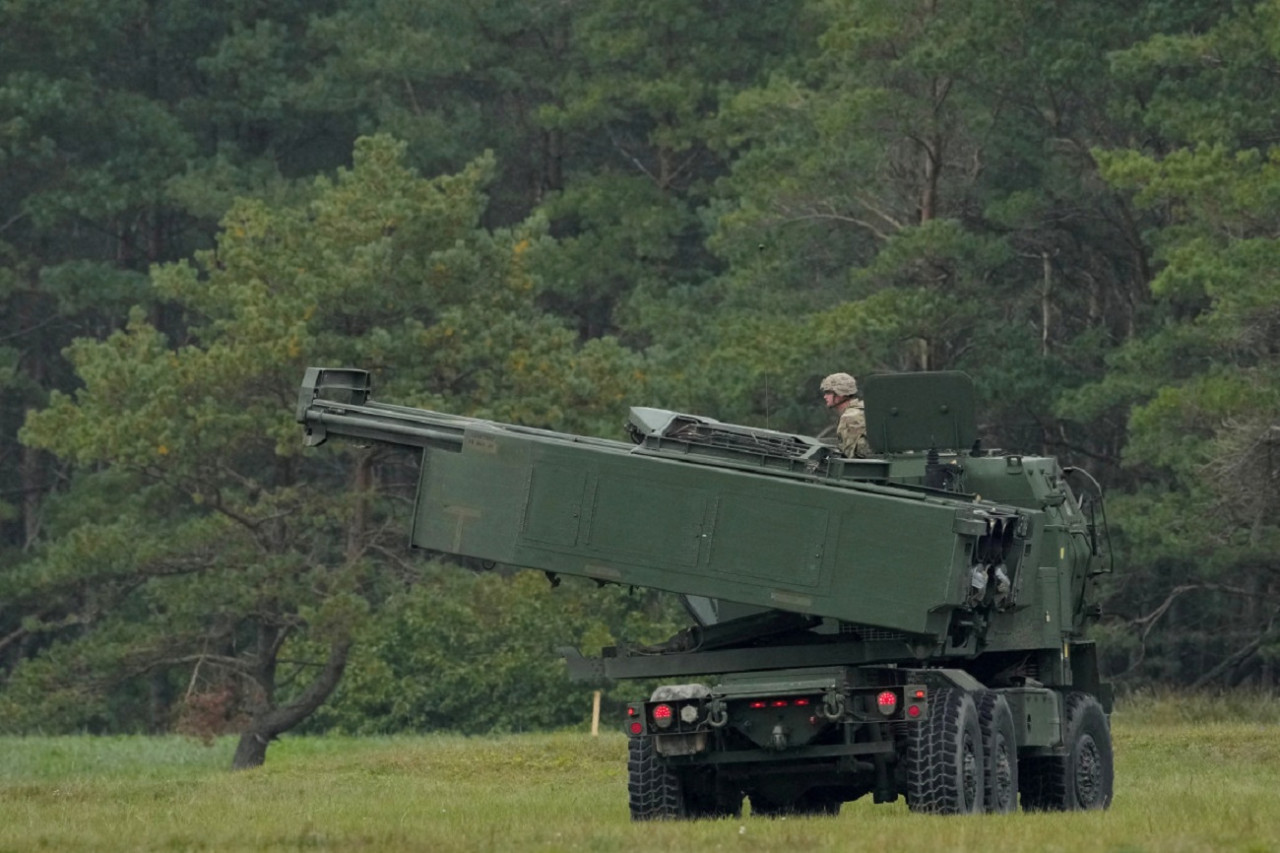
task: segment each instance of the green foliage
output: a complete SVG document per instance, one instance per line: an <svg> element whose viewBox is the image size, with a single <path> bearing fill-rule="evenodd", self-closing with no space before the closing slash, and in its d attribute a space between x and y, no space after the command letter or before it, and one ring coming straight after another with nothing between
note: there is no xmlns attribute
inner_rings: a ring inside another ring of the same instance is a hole
<svg viewBox="0 0 1280 853"><path fill-rule="evenodd" d="M335 119L299 115L290 102L288 77L306 66L305 40L299 37L307 19L333 3L211 4L181 0L163 3L10 0L0 5L0 30L6 34L0 58L0 340L23 354L13 365L17 383L4 383L0 422L0 480L25 497L9 518L0 519L0 538L8 545L30 550L40 528L40 501L66 474L49 455L18 447L16 435L27 409L43 407L50 390L72 391L79 383L61 353L75 337L102 339L124 326L131 308L140 305L157 328L180 339L183 320L164 306L146 281L150 265L186 257L195 248L208 245L233 196L280 192L284 173L309 175L314 168L331 168L349 157L352 138L320 131Z"/></svg>
<svg viewBox="0 0 1280 853"><path fill-rule="evenodd" d="M376 609L417 566L394 557L414 472L382 454L303 455L289 412L301 367L320 361L374 368L380 398L519 423L615 437L628 404L648 404L811 433L829 424L813 388L831 370L966 369L979 387L986 444L1056 453L1106 484L1126 565L1114 584L1112 637L1128 674L1195 680L1259 637L1263 642L1223 679L1267 677L1275 599L1280 296L1275 222L1280 211L1274 75L1280 14L1275 3L977 0L963 4L886 0L756 2L405 0L200 4L8 0L0 5L0 538L0 671L13 674L4 694L34 705L8 717L66 728L163 728L176 698L220 687L210 665L145 669L164 657L130 626L148 622L192 655L245 654L268 612L300 663L280 676L285 698L315 672L325 642L364 621L352 595ZM117 673L109 702L55 687L58 669ZM1218 584L1195 604L1185 595L1141 638L1172 588ZM350 488L346 462L370 473L371 492ZM1211 652L1191 654L1177 635L1205 636Z"/></svg>
<svg viewBox="0 0 1280 853"><path fill-rule="evenodd" d="M69 690L125 691L150 672L182 678L188 697L229 685L241 694L241 709L256 712L301 700L326 654L342 656L369 609L382 601L365 549L384 549L385 523L402 524L396 503L346 486L299 478L300 443L290 403L305 366L312 364L398 365L386 392L443 409L564 428L590 429L619 414L616 400L640 374L635 359L605 340L579 350L575 337L536 308L537 283L526 270L525 256L543 240L536 222L512 231L488 232L477 226L493 161L483 157L458 176L423 180L403 164L404 145L377 136L358 143L352 168L316 182L305 202L275 206L246 198L229 211L216 249L154 271L155 291L189 313L187 340L176 347L137 310L127 328L100 341L80 339L68 351L83 386L74 396L54 392L46 409L29 415L23 438L87 469L108 466L68 494L78 523L47 544L37 560L0 579L18 597L43 611L39 627L50 653L18 667L10 700L29 707L14 725L29 725L40 716L39 686L50 690L48 725L66 729L96 724L98 708L61 701L48 680L93 671L87 686L68 682ZM112 502L99 499L122 486L135 490ZM104 724L111 729L141 725L136 718Z"/></svg>
<svg viewBox="0 0 1280 853"><path fill-rule="evenodd" d="M734 153L731 176L720 183L711 245L729 264L726 289L735 308L801 329L785 362L810 378L835 370L965 369L988 394L991 440L997 445L1104 456L1122 440L1118 423L1086 424L1052 414L1057 395L1101 371L1101 353L1132 332L1144 295L1116 264L1138 239L1131 211L1096 179L1096 166L1087 155L1088 142L1126 131L1107 111L1107 50L1131 44L1139 22L1099 3L1069 12L1045 3L904 4L871 1L814 4L823 29L813 49L763 86L739 92L721 111L718 143ZM1121 220L1129 230L1101 226Z"/></svg>
<svg viewBox="0 0 1280 853"><path fill-rule="evenodd" d="M538 122L559 140L598 139L572 161L542 207L562 241L543 273L551 285L548 304L556 311L578 317L580 333L591 338L612 331L639 348L681 341L681 331L671 327L670 295L682 298L704 288L714 267L704 247L707 225L699 210L706 205L714 180L726 171L725 157L711 145L721 103L743 88L763 80L795 44L800 2L715 2L692 5L665 0L643 0L639 3L607 0L574 17L571 30L572 61L549 100L538 109Z"/></svg>
<svg viewBox="0 0 1280 853"><path fill-rule="evenodd" d="M1116 57L1118 72L1153 86L1147 119L1163 143L1158 149L1098 152L1104 176L1162 218L1163 227L1149 237L1161 266L1151 285L1167 319L1164 327L1119 353L1092 398L1130 404L1127 464L1155 483L1119 505L1118 517L1132 543L1133 569L1146 586L1147 620L1166 620L1152 640L1173 647L1180 636L1196 649L1167 651L1156 660L1180 659L1185 665L1165 664L1164 677L1236 683L1272 667L1277 641L1272 631L1279 602L1275 594L1275 565L1280 552L1280 489L1276 488L1280 444L1274 414L1280 401L1279 325L1275 225L1280 209L1276 149L1255 146L1274 137L1274 118L1257 104L1271 96L1255 88L1257 70L1276 64L1275 46L1262 35L1276 26L1274 3L1226 12L1201 34L1156 37Z"/></svg>
<svg viewBox="0 0 1280 853"><path fill-rule="evenodd" d="M544 730L579 725L590 716L592 687L570 682L558 649L572 646L592 656L623 639L638 643L662 641L683 626L685 618L671 609L673 600L569 578L554 589L540 573L523 572L507 577L492 573L474 575L448 565L431 570L420 583L385 602L382 617L370 625L332 702L316 713L307 730L373 734L450 730L470 734ZM629 684L611 686L603 714L614 719L623 703L643 693L643 686Z"/></svg>
<svg viewBox="0 0 1280 853"><path fill-rule="evenodd" d="M1273 139L1276 93L1265 81L1276 68L1274 35L1280 22L1280 12L1272 2L1223 4L1191 3L1180 13L1192 18L1159 34L1113 56L1114 76L1129 87L1134 109L1161 142L1173 147L1210 143L1246 150Z"/></svg>

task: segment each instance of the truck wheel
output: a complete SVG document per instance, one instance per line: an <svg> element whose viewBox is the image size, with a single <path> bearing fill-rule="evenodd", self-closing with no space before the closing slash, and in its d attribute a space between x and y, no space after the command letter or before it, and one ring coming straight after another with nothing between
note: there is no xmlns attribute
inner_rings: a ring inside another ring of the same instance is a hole
<svg viewBox="0 0 1280 853"><path fill-rule="evenodd" d="M1018 768L1016 738L1012 713L1005 697L994 691L981 691L976 698L985 762L984 787L984 809L991 813L1008 813L1016 810L1018 805Z"/></svg>
<svg viewBox="0 0 1280 853"><path fill-rule="evenodd" d="M684 817L683 792L680 778L666 765L657 756L651 737L634 737L629 740L628 773L628 788L630 812L633 821L664 819L676 819Z"/></svg>
<svg viewBox="0 0 1280 853"><path fill-rule="evenodd" d="M628 785L630 813L633 821L668 819L687 819L737 817L741 815L743 796L741 791L718 788L713 772L694 767L685 773L678 773L660 760L650 737L639 737L629 740Z"/></svg>
<svg viewBox="0 0 1280 853"><path fill-rule="evenodd" d="M910 811L937 814L971 814L981 812L983 807L984 765L982 738L977 709L972 696L962 689L942 689L933 694L928 718L909 730L906 753L906 797Z"/></svg>
<svg viewBox="0 0 1280 853"><path fill-rule="evenodd" d="M1064 702L1064 755L1028 759L1023 763L1021 781L1021 798L1023 809L1030 811L1053 811L1107 809L1112 801L1114 780L1113 754L1108 721L1100 703L1090 694L1074 692L1067 695Z"/></svg>

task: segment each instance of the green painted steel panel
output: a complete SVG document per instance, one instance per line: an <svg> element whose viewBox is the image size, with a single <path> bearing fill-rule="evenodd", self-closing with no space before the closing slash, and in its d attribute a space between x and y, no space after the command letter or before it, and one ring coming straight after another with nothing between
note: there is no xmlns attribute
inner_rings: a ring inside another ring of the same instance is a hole
<svg viewBox="0 0 1280 853"><path fill-rule="evenodd" d="M418 547L550 571L723 598L750 605L776 607L911 632L937 631L933 613L957 604L963 561L956 558L955 507L725 469L664 462L606 447L586 447L476 429L468 432L460 452L426 451L412 542Z"/></svg>
<svg viewBox="0 0 1280 853"><path fill-rule="evenodd" d="M1015 726L1015 738L1019 748L1060 746L1062 740L1061 711L1061 696L1053 691L1042 688L1007 688L1000 691L1009 703Z"/></svg>
<svg viewBox="0 0 1280 853"><path fill-rule="evenodd" d="M957 537L952 530L955 512L953 507L875 497L855 506L863 511L847 511L842 518L838 549L839 569L832 595L848 602L856 621L878 625L891 625L901 630L924 632L931 630L929 614L946 605L958 605L963 599L963 554L957 554Z"/></svg>
<svg viewBox="0 0 1280 853"><path fill-rule="evenodd" d="M586 499L587 475L581 467L554 465L544 465L532 468L531 484L526 504L522 535L525 539L550 545L573 546L577 545L584 504Z"/></svg>
<svg viewBox="0 0 1280 853"><path fill-rule="evenodd" d="M736 574L780 584L814 588L820 583L830 512L826 507L780 500L778 496L729 493L721 497L711 548L711 567L720 574Z"/></svg>
<svg viewBox="0 0 1280 853"><path fill-rule="evenodd" d="M711 495L706 489L633 475L628 477L601 477L597 486L587 547L590 552L628 563L640 562L686 569L697 566L704 520Z"/></svg>
<svg viewBox="0 0 1280 853"><path fill-rule="evenodd" d="M427 450L423 455L412 540L417 547L501 562L510 562L514 556L516 542L521 532L531 480L527 441L521 438L468 430L460 453Z"/></svg>

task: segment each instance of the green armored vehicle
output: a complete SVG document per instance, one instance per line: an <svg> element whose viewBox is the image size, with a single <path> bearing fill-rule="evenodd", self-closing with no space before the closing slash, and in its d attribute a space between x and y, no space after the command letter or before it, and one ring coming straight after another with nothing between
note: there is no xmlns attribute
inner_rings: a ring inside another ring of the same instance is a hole
<svg viewBox="0 0 1280 853"><path fill-rule="evenodd" d="M374 402L364 370L309 368L296 412L310 446L335 436L420 449L422 462L411 540L415 547L546 571L679 593L693 624L659 646L613 648L596 660L566 651L571 673L584 679L655 678L671 681L627 709L630 809L634 820L739 815L748 797L753 814L835 814L843 803L871 794L876 803L904 798L912 811L947 814L1107 808L1112 798L1111 696L1084 628L1099 615L1094 586L1103 567L1097 498L1074 494L1056 459L986 451L977 442L972 384L963 373L870 375L864 384L869 439L879 457L850 460L816 439L651 408L632 408L625 442L564 434Z"/></svg>

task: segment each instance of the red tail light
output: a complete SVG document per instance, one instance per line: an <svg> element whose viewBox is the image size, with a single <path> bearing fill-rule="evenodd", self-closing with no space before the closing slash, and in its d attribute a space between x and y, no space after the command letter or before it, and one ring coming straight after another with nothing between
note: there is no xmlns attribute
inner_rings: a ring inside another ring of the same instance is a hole
<svg viewBox="0 0 1280 853"><path fill-rule="evenodd" d="M886 690L879 693L876 698L878 710L885 716L891 716L897 711L898 699L896 692L890 690Z"/></svg>
<svg viewBox="0 0 1280 853"><path fill-rule="evenodd" d="M807 697L793 698L795 699L777 698L766 700L751 700L748 704L749 708L755 710L770 708L803 707L811 706L812 702L811 698Z"/></svg>
<svg viewBox="0 0 1280 853"><path fill-rule="evenodd" d="M674 714L672 706L664 703L654 707L652 712L654 723L661 728L669 728L674 721Z"/></svg>

